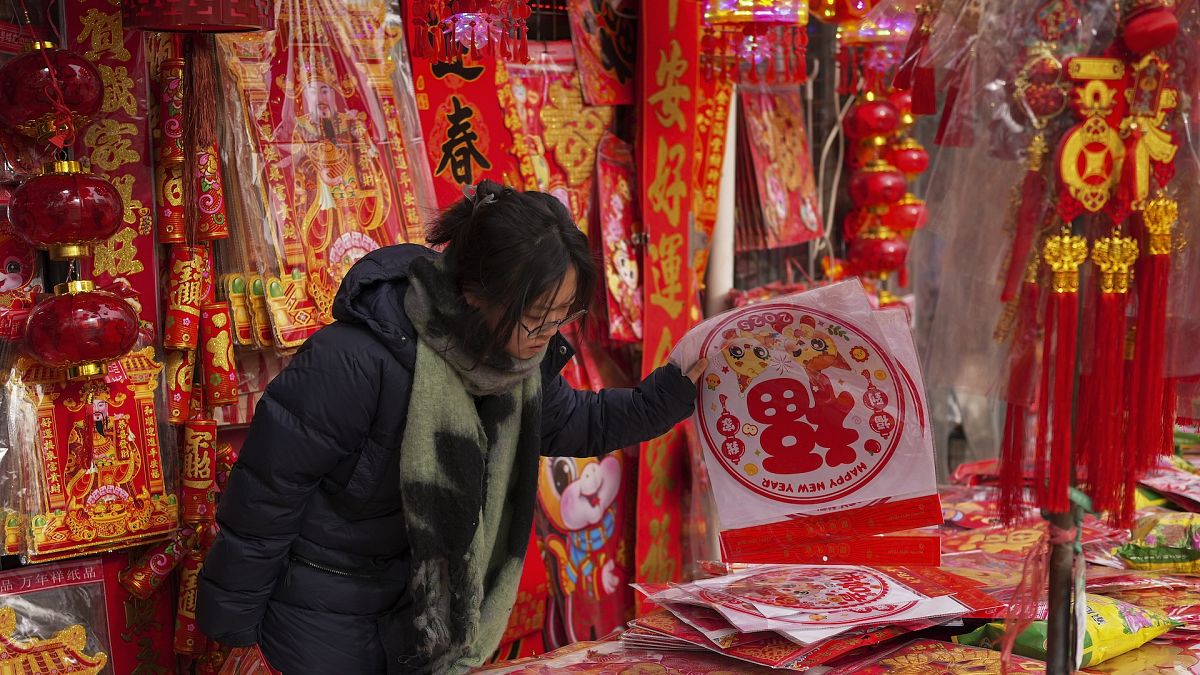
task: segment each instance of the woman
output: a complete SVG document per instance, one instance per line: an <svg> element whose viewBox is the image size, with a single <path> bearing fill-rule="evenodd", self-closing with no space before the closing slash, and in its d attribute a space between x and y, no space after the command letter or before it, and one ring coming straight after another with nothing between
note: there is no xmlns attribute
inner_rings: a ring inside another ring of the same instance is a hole
<svg viewBox="0 0 1200 675"><path fill-rule="evenodd" d="M335 323L315 334L265 392L217 513L221 530L201 573L197 611L200 626L212 639L229 646L258 645L272 666L286 673L357 674L464 671L483 662L499 644L515 598L533 516L539 455L593 456L660 436L693 412L700 362L685 375L674 364L658 369L635 389L588 393L572 390L558 373L573 355L558 329L581 317L598 277L585 236L573 225L569 211L550 194L515 191L485 180L474 194L447 210L431 230L430 243L445 246L443 255L419 246L389 247L366 255L345 277L334 305Z"/></svg>

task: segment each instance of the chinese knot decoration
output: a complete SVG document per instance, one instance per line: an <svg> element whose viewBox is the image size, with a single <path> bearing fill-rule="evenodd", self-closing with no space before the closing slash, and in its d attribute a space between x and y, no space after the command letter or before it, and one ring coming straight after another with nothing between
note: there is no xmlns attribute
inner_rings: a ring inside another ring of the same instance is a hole
<svg viewBox="0 0 1200 675"><path fill-rule="evenodd" d="M707 78L721 77L787 83L801 82L806 78L805 53L807 42L805 30L808 20L808 6L804 0L706 0L704 19L706 27L701 46L703 72Z"/></svg>
<svg viewBox="0 0 1200 675"><path fill-rule="evenodd" d="M532 14L527 0L415 0L410 20L415 24L417 36L425 35L425 39L416 39L411 47L414 56L449 63L458 61L465 52L478 56L485 52L510 60L523 62L528 61L527 19Z"/></svg>
<svg viewBox="0 0 1200 675"><path fill-rule="evenodd" d="M274 3L264 0L222 0L218 2L196 2L192 0L126 0L122 4L124 28L169 32L205 32L218 33L269 30L274 29Z"/></svg>

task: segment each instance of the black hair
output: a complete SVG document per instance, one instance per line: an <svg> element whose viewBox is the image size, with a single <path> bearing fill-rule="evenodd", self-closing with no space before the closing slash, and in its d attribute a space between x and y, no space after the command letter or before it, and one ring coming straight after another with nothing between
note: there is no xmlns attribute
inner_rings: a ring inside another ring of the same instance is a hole
<svg viewBox="0 0 1200 675"><path fill-rule="evenodd" d="M577 287L570 312L576 312L588 306L596 285L598 272L586 235L576 226L569 210L555 196L535 191L522 192L485 179L475 189L475 194L461 200L442 212L427 234L428 243L444 247L444 268L462 292L471 294L490 307L500 309L500 320L491 331L482 320L478 325L479 334L473 342L484 346L484 358L499 354L534 302L557 293L568 270L573 267L576 271Z"/></svg>

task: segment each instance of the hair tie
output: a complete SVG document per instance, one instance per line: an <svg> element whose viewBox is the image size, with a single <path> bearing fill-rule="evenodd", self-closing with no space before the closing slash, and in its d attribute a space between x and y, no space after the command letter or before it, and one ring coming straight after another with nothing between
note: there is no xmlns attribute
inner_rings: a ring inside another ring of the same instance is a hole
<svg viewBox="0 0 1200 675"><path fill-rule="evenodd" d="M478 185L468 185L463 186L464 198L472 204L475 209L482 205L495 203L497 199L496 194L492 192L485 194L481 201L479 198Z"/></svg>

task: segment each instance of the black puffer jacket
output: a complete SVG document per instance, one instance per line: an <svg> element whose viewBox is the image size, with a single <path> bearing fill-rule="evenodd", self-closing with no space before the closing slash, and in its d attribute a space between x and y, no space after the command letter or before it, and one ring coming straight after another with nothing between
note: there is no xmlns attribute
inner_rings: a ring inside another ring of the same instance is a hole
<svg viewBox="0 0 1200 675"><path fill-rule="evenodd" d="M410 559L399 490L398 453L404 431L416 351L414 328L403 310L409 263L417 257L437 255L424 247L405 245L376 250L353 267L343 283L334 305L335 323L314 335L268 388L258 407L238 462L231 475L218 512L221 531L201 572L197 610L200 626L213 639L227 646L260 645L271 664L286 674L302 673L351 675L402 672L397 661L408 652L403 620ZM542 455L593 456L655 438L692 413L695 386L672 365L659 369L636 389L613 389L597 393L574 391L558 374L573 355L565 340L556 336L543 363Z"/></svg>

